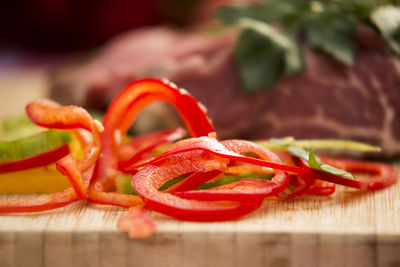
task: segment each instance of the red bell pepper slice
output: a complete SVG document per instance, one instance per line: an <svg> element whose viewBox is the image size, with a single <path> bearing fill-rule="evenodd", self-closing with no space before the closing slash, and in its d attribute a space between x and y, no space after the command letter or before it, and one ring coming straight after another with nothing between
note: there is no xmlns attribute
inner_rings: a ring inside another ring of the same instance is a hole
<svg viewBox="0 0 400 267"><path fill-rule="evenodd" d="M8 213L31 212L36 212L48 210L57 208L65 206L80 199L72 188L67 188L65 191L42 195L29 199L21 199L2 201L0 203L0 213Z"/></svg>
<svg viewBox="0 0 400 267"><path fill-rule="evenodd" d="M293 156L290 161L294 163L296 166L300 166L303 170L305 174L299 175L293 175L291 180L293 180L296 182L291 184L295 186L295 189L289 194L282 194L278 195L279 198L288 200L289 199L295 199L293 198L304 196L310 193L311 188L315 185L316 179L313 175L313 173L310 168L307 167L309 166L304 166L304 161L303 161L299 158Z"/></svg>
<svg viewBox="0 0 400 267"><path fill-rule="evenodd" d="M145 210L139 207L133 207L128 209L128 212L124 215L120 217L117 224L118 228L128 233L129 237L134 238L146 238L152 235L156 229L156 226L152 219L148 216Z"/></svg>
<svg viewBox="0 0 400 267"><path fill-rule="evenodd" d="M157 191L160 186L169 179L187 173L195 172L190 176L193 180L197 179L202 182L215 176L228 167L229 161L233 159L243 161L250 159L254 159L257 165L264 160L245 157L236 153L253 152L265 159L275 161L279 164L280 160L272 152L253 143L239 140L232 140L220 142L213 138L207 137L202 137L183 140L172 145L168 151L145 167L139 170L132 179L132 185L144 201L147 207L165 214L184 220L216 221L237 218L260 206L266 196L277 194L286 188L289 182L288 175L279 170L271 181L252 179L243 179L238 182L205 190L187 191L175 191L171 194ZM200 176L205 174L207 178L204 179ZM229 202L214 202L224 200Z"/></svg>
<svg viewBox="0 0 400 267"><path fill-rule="evenodd" d="M36 155L31 157L4 163L0 164L0 173L4 173L17 171L29 169L47 165L51 164L55 162L69 154L69 149L68 145L63 145L59 147Z"/></svg>
<svg viewBox="0 0 400 267"><path fill-rule="evenodd" d="M192 199L213 200L240 200L254 198L258 199L276 195L286 189L289 184L289 178L286 172L280 171L276 171L275 176L270 180L265 180L246 178L236 182L208 189L191 191L178 192L174 192L174 194L184 198ZM267 149L249 141L239 140L227 140L220 143L225 146L225 147L235 153L246 153L251 152L266 160L268 160L274 163L281 163L280 159L273 153Z"/></svg>
<svg viewBox="0 0 400 267"><path fill-rule="evenodd" d="M214 128L206 115L204 108L191 96L187 92L177 88L172 83L150 78L132 82L114 98L106 112L103 122L105 129L101 136L102 147L101 152L93 182L101 182L98 186L101 191L105 191L114 187L114 178L117 172L117 160L118 148L124 136L141 111L148 105L154 102L159 101L169 102L174 105L181 116L192 136L198 136L207 135L211 132L214 132Z"/></svg>
<svg viewBox="0 0 400 267"><path fill-rule="evenodd" d="M368 178L358 179L354 179L338 176L332 175L324 172L313 170L312 171L315 177L321 180L350 187L356 188L362 190L378 190L387 187L396 183L397 179L396 173L394 169L391 165L383 163L361 161L349 159L322 157L321 158L324 162L335 167L343 169L350 172L357 172L361 173L372 174L372 176Z"/></svg>
<svg viewBox="0 0 400 267"><path fill-rule="evenodd" d="M181 128L177 128L177 129L162 131L134 138L128 143L123 146L128 146L132 148L133 152L133 156L128 159L124 160L119 160L118 165L118 169L124 172L128 171L125 168L137 162L147 153L160 146L177 140L181 138L186 134L185 130Z"/></svg>
<svg viewBox="0 0 400 267"><path fill-rule="evenodd" d="M308 193L312 195L324 196L328 196L334 193L336 189L335 185L336 184L316 179L315 184L310 188Z"/></svg>
<svg viewBox="0 0 400 267"><path fill-rule="evenodd" d="M144 108L151 103L158 101L168 102L174 105L182 118L192 136L198 136L207 135L215 130L206 114L205 108L183 89L179 89L173 84L167 81L149 78L132 82L114 98L105 115L103 122L105 129L101 136L102 147L100 156L95 169L93 177L89 186L89 197L99 203L104 199L106 194L103 192L115 189L115 177L118 172L118 148L121 143L122 138L142 110ZM112 199L118 205L123 205L127 198L133 198L133 196L121 195Z"/></svg>
<svg viewBox="0 0 400 267"><path fill-rule="evenodd" d="M236 153L231 150L227 149L222 143L226 144L225 141L220 142L214 138L208 137L200 137L198 138L191 138L183 140L172 145L161 155L144 163L136 164L127 168L129 170L136 170L150 164L153 164L172 155L195 150L205 151L213 154L230 160L242 162L284 171L298 174L303 175L304 171L301 167L287 165L280 163L275 162L267 161L260 159L249 157Z"/></svg>
<svg viewBox="0 0 400 267"><path fill-rule="evenodd" d="M86 199L88 180L85 185L82 173L89 169L95 163L98 158L100 150L100 132L103 130L101 125L100 125L94 121L87 111L82 108L74 106L61 106L57 103L47 100L41 100L27 104L26 111L31 120L38 125L49 128L62 129L83 129L91 132L93 136L93 140L91 144L85 147L84 151L85 155L85 159L81 160L76 160L70 154L56 163L57 169L63 174L68 177L79 198Z"/></svg>
<svg viewBox="0 0 400 267"><path fill-rule="evenodd" d="M82 108L75 106L62 106L55 102L50 100L39 100L26 105L26 112L28 116L34 123L38 125L46 128L57 129L84 129L90 132L94 130L93 120L89 114Z"/></svg>
<svg viewBox="0 0 400 267"><path fill-rule="evenodd" d="M335 184L325 181L320 180L316 178L314 170L309 168L306 161L298 158L292 158L293 162L302 167L307 175L301 176L297 176L298 180L302 180L304 186L299 190L295 190L295 192L286 196L282 195L281 198L286 199L291 199L309 194L313 195L326 196L330 195L334 193L336 189Z"/></svg>
<svg viewBox="0 0 400 267"><path fill-rule="evenodd" d="M197 172L191 175L184 180L180 183L175 186L171 192L176 192L192 190L196 188L214 178L218 176L223 172L219 170L211 170L213 171L205 172Z"/></svg>
<svg viewBox="0 0 400 267"><path fill-rule="evenodd" d="M18 212L41 211L61 207L77 200L86 198L86 187L93 170L93 166L97 159L100 149L100 140L99 133L102 127L96 123L84 109L78 107L72 106L63 107L56 103L48 100L41 100L28 104L26 110L28 115L34 123L44 127L60 129L73 129L77 127L90 131L93 135L93 143L85 148L86 159L80 160L76 160L70 154L56 162L57 169L67 176L73 187L65 190L64 192L59 192L46 195L42 195L31 199L15 200L2 202L0 205L0 213L9 212Z"/></svg>
<svg viewBox="0 0 400 267"><path fill-rule="evenodd" d="M206 172L215 169L224 168L228 164L226 160L211 155L211 154L200 151L192 151L173 155L168 158L153 165L148 165L137 172L132 179L132 185L138 193L143 198L146 207L159 212L182 220L195 221L220 221L234 219L243 216L260 207L263 198L259 199L238 201L204 201L183 199L172 194L158 191L158 188L168 180L186 173L195 172Z"/></svg>

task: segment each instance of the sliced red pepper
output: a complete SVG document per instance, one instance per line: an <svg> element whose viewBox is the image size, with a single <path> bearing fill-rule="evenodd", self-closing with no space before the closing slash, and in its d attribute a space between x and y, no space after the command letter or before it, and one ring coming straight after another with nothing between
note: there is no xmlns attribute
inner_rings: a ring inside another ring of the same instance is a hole
<svg viewBox="0 0 400 267"><path fill-rule="evenodd" d="M40 211L61 207L77 200L86 198L86 192L87 184L92 173L94 164L98 157L100 149L100 141L99 132L103 129L91 117L84 109L74 106L63 107L56 103L48 100L40 100L27 105L26 111L31 120L37 124L44 127L60 129L74 129L76 126L89 131L93 134L93 143L85 148L85 152L86 158L82 160L76 160L71 155L67 155L56 163L57 169L67 176L73 187L65 190L64 192L59 192L40 196L30 199L7 201L1 203L0 212L17 212Z"/></svg>
<svg viewBox="0 0 400 267"><path fill-rule="evenodd" d="M57 103L47 100L41 100L28 104L26 108L27 114L33 122L43 127L61 129L84 129L92 133L93 136L93 140L91 144L85 147L84 152L86 156L84 160L76 160L70 155L58 161L56 165L58 170L63 174L68 177L79 198L84 199L86 198L88 184L85 184L82 174L94 164L98 158L100 150L100 133L102 126L95 122L89 114L82 108L74 106L61 106ZM81 135L78 131L78 136Z"/></svg>
<svg viewBox="0 0 400 267"><path fill-rule="evenodd" d="M129 237L134 238L146 238L152 235L156 229L156 225L152 220L147 214L145 210L139 207L133 207L129 208L127 213L119 218L117 226L120 229L128 233Z"/></svg>
<svg viewBox="0 0 400 267"><path fill-rule="evenodd" d="M205 172L197 172L191 175L184 180L175 187L174 187L172 191L175 192L185 191L192 190L196 188L214 178L218 176L223 172L219 170L211 170L213 171Z"/></svg>
<svg viewBox="0 0 400 267"><path fill-rule="evenodd" d="M118 161L118 169L122 171L122 172L126 171L126 167L130 166L137 162L147 153L160 146L177 140L181 138L186 134L185 130L181 128L176 129L163 131L150 134L131 139L133 140L124 146L134 147L133 155L129 159L123 160Z"/></svg>
<svg viewBox="0 0 400 267"><path fill-rule="evenodd" d="M294 157L292 157L291 160L296 166L299 166L303 168L304 172L304 174L295 176L294 179L296 181L294 185L295 189L289 194L282 194L278 195L279 198L288 200L289 199L295 199L293 198L304 196L311 193L310 192L311 188L313 188L316 181L316 180L311 169L304 166L304 160L303 162L300 158Z"/></svg>
<svg viewBox="0 0 400 267"><path fill-rule="evenodd" d="M191 96L184 90L178 88L171 82L148 78L136 81L131 83L114 98L105 115L103 122L105 129L101 136L102 147L101 151L101 155L96 165L95 171L89 189L89 198L101 202L105 194L98 191L109 191L115 189L115 177L118 172L118 148L122 142L122 138L142 110L151 103L158 101L168 102L174 105L182 118L192 136L198 136L207 135L215 130L206 114L205 109ZM117 205L124 203L130 196L120 195ZM117 202L117 197L113 199Z"/></svg>
<svg viewBox="0 0 400 267"><path fill-rule="evenodd" d="M280 161L272 152L253 143L239 140L234 140L219 142L215 138L205 137L182 140L172 145L167 152L149 165L138 171L132 179L132 185L145 202L147 207L165 214L185 220L224 220L239 217L260 206L264 197L271 195L276 195L287 187L289 182L288 175L279 170L271 181L256 179L243 179L238 182L205 190L185 191L176 191L171 194L157 191L160 186L169 179L187 173L195 172L190 176L193 180L197 179L202 182L215 176L227 168L231 159L242 161L253 159L258 166L263 160L245 157L236 153L252 152L265 159L276 161L279 165ZM223 200L229 202L214 202ZM206 175L205 179L200 175Z"/></svg>
<svg viewBox="0 0 400 267"><path fill-rule="evenodd" d="M334 193L336 189L335 184L317 179L316 178L315 184L310 188L309 193L309 194L313 195L324 196L328 196Z"/></svg>
<svg viewBox="0 0 400 267"><path fill-rule="evenodd" d="M289 178L286 172L280 171L276 171L275 176L270 180L265 180L246 178L236 182L208 189L191 191L178 192L174 192L174 194L184 198L208 200L238 200L254 198L258 198L258 199L276 195L286 189L289 184ZM274 163L281 163L280 159L273 153L267 149L254 143L242 140L227 140L220 143L234 153L246 153L250 152L254 153L265 160L268 160Z"/></svg>
<svg viewBox="0 0 400 267"><path fill-rule="evenodd" d="M304 171L301 167L287 165L280 163L273 162L255 158L248 157L234 152L228 149L224 146L226 141L223 141L224 145L214 138L208 137L200 137L198 138L192 138L186 139L172 145L162 154L154 159L148 161L144 163L136 164L127 168L129 170L136 170L150 164L153 164L172 155L187 152L198 150L201 151L205 151L213 154L230 160L242 162L270 168L298 174L303 175Z"/></svg>
<svg viewBox="0 0 400 267"><path fill-rule="evenodd" d="M397 179L396 173L394 169L391 165L383 163L361 161L349 159L334 158L324 157L320 157L324 162L335 167L343 169L350 172L357 172L361 173L372 174L372 176L368 178L358 179L354 179L338 176L333 175L323 172L315 170L312 170L315 177L321 180L333 183L355 188L363 190L376 190L381 189L387 187L396 183Z"/></svg>
<svg viewBox="0 0 400 267"><path fill-rule="evenodd" d="M142 205L143 203L142 199L138 196L132 195L122 194L115 192L106 192L96 191L91 193L90 198L89 197L90 202L99 204L108 205L112 205L121 207L126 208Z"/></svg>
<svg viewBox="0 0 400 267"><path fill-rule="evenodd" d="M29 118L36 124L43 127L54 129L84 129L90 132L94 131L93 126L93 120L87 111L82 108L75 106L62 106L55 102L50 100L39 100L26 105L26 112Z"/></svg>
<svg viewBox="0 0 400 267"><path fill-rule="evenodd" d="M259 199L238 201L220 201L216 202L210 201L203 201L183 199L177 196L171 194L158 191L158 188L168 180L186 173L195 172L205 172L217 169L223 168L228 164L226 160L213 156L209 153L205 153L201 151L191 151L170 156L169 158L159 162L155 165L150 165L138 171L132 179L132 185L145 202L146 207L159 212L182 220L197 221L218 221L234 219L247 214L252 211L260 207L263 198Z"/></svg>
<svg viewBox="0 0 400 267"><path fill-rule="evenodd" d="M47 165L51 164L55 162L69 154L69 149L68 145L64 145L59 147L31 157L0 164L0 173L4 173L17 171L29 169Z"/></svg>
<svg viewBox="0 0 400 267"><path fill-rule="evenodd" d="M48 210L57 208L65 206L73 202L74 202L80 199L72 188L65 189L65 191L42 195L29 199L23 199L0 201L0 213L8 213L31 212L36 212Z"/></svg>

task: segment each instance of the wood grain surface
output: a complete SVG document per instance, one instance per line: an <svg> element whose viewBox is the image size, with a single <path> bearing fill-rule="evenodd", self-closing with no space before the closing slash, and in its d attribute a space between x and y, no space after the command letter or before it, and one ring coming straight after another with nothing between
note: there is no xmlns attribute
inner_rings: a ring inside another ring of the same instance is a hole
<svg viewBox="0 0 400 267"><path fill-rule="evenodd" d="M318 266L347 267L351 266L374 267L400 267L400 183L384 190L373 192L363 192L341 189L332 197L306 197L288 201L266 200L261 209L239 220L219 223L197 223L181 222L155 213L151 214L157 222L158 230L151 238L143 240L132 240L116 228L117 219L126 211L120 208L95 205L82 201L66 207L51 211L34 214L0 215L0 267L34 266L71 266L75 267L106 266L259 266L286 267L298 266L311 267ZM24 76L26 80L21 80L16 76L7 75L9 80L0 79L0 118L17 112L22 109L26 101L45 96L43 75ZM31 196L0 195L0 199ZM9 90L9 86L15 88L15 84L21 84L21 89ZM397 171L400 174L400 163L395 163ZM36 88L37 83L43 83Z"/></svg>
<svg viewBox="0 0 400 267"><path fill-rule="evenodd" d="M330 197L306 197L288 201L266 200L261 209L241 219L235 221L215 223L197 223L181 222L155 213L151 214L156 220L159 229L151 238L143 240L131 240L116 228L117 219L124 213L124 209L90 204L84 201L56 210L34 214L6 215L0 216L0 266L75 266L227 266L298 266L386 266L391 267L400 266L400 184L380 191L367 192L339 189L335 195ZM22 196L2 195L0 199L8 199ZM400 173L400 164L396 163L396 169Z"/></svg>

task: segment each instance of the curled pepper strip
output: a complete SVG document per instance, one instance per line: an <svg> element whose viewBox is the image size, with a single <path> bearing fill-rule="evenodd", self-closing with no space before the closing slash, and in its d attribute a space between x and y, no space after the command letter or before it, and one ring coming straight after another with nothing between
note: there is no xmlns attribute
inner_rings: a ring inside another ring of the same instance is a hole
<svg viewBox="0 0 400 267"><path fill-rule="evenodd" d="M170 191L176 192L192 190L209 181L214 178L219 176L222 172L223 171L217 170L211 170L213 171L203 172L198 172L194 173L188 177L176 186Z"/></svg>
<svg viewBox="0 0 400 267"><path fill-rule="evenodd" d="M141 197L142 197L146 207L159 212L182 220L193 221L218 221L234 219L243 216L260 207L262 203L262 199L238 201L204 201L184 199L172 194L158 191L158 188L168 180L175 177L188 173L195 172L205 172L222 169L226 168L228 160L213 155L203 151L189 151L169 156L153 165L149 165L139 170L132 179L132 185Z"/></svg>
<svg viewBox="0 0 400 267"><path fill-rule="evenodd" d="M335 184L317 179L316 178L315 184L310 188L309 193L309 194L313 195L324 196L328 196L334 193L336 189Z"/></svg>
<svg viewBox="0 0 400 267"><path fill-rule="evenodd" d="M321 180L350 187L356 188L362 190L378 190L389 186L397 182L396 173L393 167L389 164L372 162L367 162L349 159L332 158L326 157L320 157L324 162L338 168L351 172L371 174L372 176L368 178L360 179L352 179L333 175L316 170L312 170L315 177ZM305 166L307 164L304 162Z"/></svg>
<svg viewBox="0 0 400 267"><path fill-rule="evenodd" d="M62 192L58 192L50 194L42 195L34 198L28 199L21 199L4 201L0 202L0 213L7 213L30 212L36 212L48 210L62 207L79 200L78 196L72 188L68 188Z"/></svg>
<svg viewBox="0 0 400 267"><path fill-rule="evenodd" d="M295 182L295 189L289 194L282 194L278 195L279 198L288 200L289 199L295 199L293 198L304 196L311 193L310 192L311 188L315 188L314 187L316 180L311 169L306 166L304 166L304 160L303 162L300 158L294 157L292 157L291 160L296 166L299 166L303 169L304 173L303 175L297 175L292 178ZM316 190L318 189L314 189L314 191Z"/></svg>
<svg viewBox="0 0 400 267"><path fill-rule="evenodd" d="M0 165L0 173L4 173L23 170L34 168L51 164L55 162L69 154L69 149L68 145L62 145L62 146L31 157L4 163Z"/></svg>
<svg viewBox="0 0 400 267"><path fill-rule="evenodd" d="M288 173L278 170L270 181L257 179L247 178L242 179L239 181L224 185L202 190L178 192L174 192L174 194L184 198L208 200L236 200L256 198L258 199L276 195L286 189L289 184L289 178ZM259 156L263 159L271 162L280 164L281 162L279 158L273 153L267 149L249 141L239 140L227 140L221 142L222 145L234 153L243 153L252 152ZM243 158L235 158L235 160L243 161ZM231 155L226 158L231 159ZM259 162L255 163L258 165Z"/></svg>
<svg viewBox="0 0 400 267"><path fill-rule="evenodd" d="M185 130L181 128L176 128L178 129L169 130L158 132L135 138L133 138L131 142L126 145L133 147L139 147L133 154L129 159L123 160L118 161L118 169L123 172L127 172L126 167L132 165L142 159L145 154L160 146L177 140L181 138L186 134ZM139 143L145 143L145 147L144 145Z"/></svg>
<svg viewBox="0 0 400 267"><path fill-rule="evenodd" d="M41 211L61 207L71 203L77 200L86 198L86 188L85 181L89 181L93 168L91 168L96 161L100 150L100 142L99 133L102 127L94 121L88 113L84 109L74 106L63 107L53 101L45 100L41 100L27 104L26 111L31 120L38 125L49 128L62 129L71 129L80 128L90 131L93 135L93 139L92 144L86 147L84 151L87 158L80 160L76 160L69 154L56 162L57 169L62 173L67 176L71 183L73 188L69 188L62 192L53 193L48 195L43 195L30 199L5 201L0 204L0 213L15 212L20 212Z"/></svg>
<svg viewBox="0 0 400 267"><path fill-rule="evenodd" d="M266 167L278 170L304 175L304 171L301 167L287 165L277 162L267 161L260 159L249 157L236 153L224 146L226 144L224 140L221 144L217 139L210 137L204 136L197 138L191 138L185 139L170 146L164 153L157 157L151 160L144 163L135 164L127 168L129 170L135 170L143 167L150 164L153 164L171 155L178 154L184 152L197 150L206 151L215 155L235 161L239 161L245 163L253 164L259 166Z"/></svg>
<svg viewBox="0 0 400 267"><path fill-rule="evenodd" d="M53 193L48 195L43 195L30 199L5 201L0 204L0 213L17 212L41 211L61 207L77 200L86 198L86 188L85 181L89 181L93 168L91 168L96 161L100 150L99 146L100 142L99 133L102 127L94 121L88 113L84 109L74 106L63 107L53 101L45 100L38 100L27 105L26 110L27 114L34 123L43 127L68 130L78 128L90 131L93 135L93 139L92 144L85 147L85 151L86 158L82 160L76 160L69 154L56 162L57 169L63 174L67 176L71 183L73 188L69 188L62 192Z"/></svg>
<svg viewBox="0 0 400 267"><path fill-rule="evenodd" d="M237 153L252 152L265 159L276 161L280 165L280 160L270 151L250 142L238 140L233 140L220 142L210 137L200 137L182 140L174 144L162 155L138 171L132 179L132 185L145 202L146 207L183 220L206 221L215 221L233 219L242 216L259 207L266 196L277 194L286 188L289 182L288 175L282 171L277 171L273 179L269 181L254 179L243 179L238 182L205 190L187 191L175 191L171 193L161 192L156 190L169 179L188 173L194 173L186 179L197 180L201 183L216 176L221 172L227 169L231 160L250 161L254 164L261 165L265 160L245 157ZM188 189L198 186L194 181ZM207 178L201 178L204 174Z"/></svg>
<svg viewBox="0 0 400 267"><path fill-rule="evenodd" d="M179 89L173 84L167 81L149 78L136 81L131 83L114 98L105 115L103 122L105 129L101 136L101 144L102 142L101 154L95 168L94 174L89 186L89 196L91 200L100 203L108 197L106 192L115 188L115 177L118 172L118 148L122 141L122 138L142 110L151 103L158 101L168 102L174 105L192 136L198 136L207 135L215 130L212 125L206 114L205 108L183 89ZM139 203L140 198L134 196L118 195L106 201L114 201L114 204L124 206L128 203L135 202Z"/></svg>
<svg viewBox="0 0 400 267"><path fill-rule="evenodd" d="M40 100L27 105L26 110L27 114L34 123L43 127L68 130L66 129L76 129L79 137L81 136L80 129L86 130L92 133L93 137L93 140L91 144L86 146L84 150L85 159L81 160L76 160L70 154L56 163L57 168L63 175L67 176L80 199L86 199L87 189L89 179L83 179L82 173L88 170L97 161L100 151L100 132L103 130L101 124L97 123L92 118L83 108L72 106L61 106L57 103L47 100Z"/></svg>
<svg viewBox="0 0 400 267"><path fill-rule="evenodd" d="M186 91L179 89L173 84L167 81L163 81L149 78L132 82L114 98L106 112L103 122L105 130L101 135L102 148L96 171L94 176L93 183L101 182L97 187L102 191L106 191L114 188L114 178L117 172L118 159L114 156L118 154L118 147L122 141L122 138L136 119L140 112L148 105L154 102L161 101L168 102L174 105L185 123L191 135L196 136L208 135L210 132L214 132L214 128L206 115L204 108L191 96Z"/></svg>

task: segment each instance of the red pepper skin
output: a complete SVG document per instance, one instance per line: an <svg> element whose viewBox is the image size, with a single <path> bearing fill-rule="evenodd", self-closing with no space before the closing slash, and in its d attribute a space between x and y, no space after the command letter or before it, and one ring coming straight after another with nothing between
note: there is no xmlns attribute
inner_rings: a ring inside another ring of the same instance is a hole
<svg viewBox="0 0 400 267"><path fill-rule="evenodd" d="M290 172L300 175L304 175L304 171L301 167L286 165L281 163L277 163L263 160L255 158L247 157L227 149L224 145L214 138L208 137L200 137L198 138L191 138L183 140L172 145L162 154L154 159L148 161L144 163L136 164L127 168L129 170L136 170L144 166L155 163L159 161L172 155L196 150L208 152L220 157L228 159L233 161L237 161L270 168L283 171Z"/></svg>
<svg viewBox="0 0 400 267"><path fill-rule="evenodd" d="M315 183L310 189L308 193L312 195L324 196L328 196L333 194L334 193L336 188L334 183L332 183L320 180L317 179Z"/></svg>
<svg viewBox="0 0 400 267"><path fill-rule="evenodd" d="M133 138L131 142L128 145L132 147L140 147L135 152L129 159L125 160L120 160L118 163L118 169L124 172L128 171L125 168L137 162L147 153L160 146L177 140L181 138L186 134L185 130L181 128L176 129L163 131L150 134L136 138Z"/></svg>
<svg viewBox="0 0 400 267"><path fill-rule="evenodd" d="M48 165L53 163L64 157L69 154L69 149L68 145L63 145L59 147L31 157L4 163L0 165L0 173L4 173L17 171L29 169Z"/></svg>
<svg viewBox="0 0 400 267"><path fill-rule="evenodd" d="M262 199L269 196L273 196L281 192L280 190L276 190L274 184L264 180L258 179L245 178L233 183L202 190L187 191L173 192L173 194L182 198L188 199L192 199L212 201L222 200L239 201L255 199Z"/></svg>
<svg viewBox="0 0 400 267"><path fill-rule="evenodd" d="M76 126L89 131L93 134L93 139L92 144L88 145L84 150L86 158L82 160L76 160L69 154L56 162L57 169L67 176L73 187L67 189L63 192L59 192L28 199L5 201L0 203L0 213L29 212L41 211L61 207L69 204L77 200L86 198L86 190L89 179L92 173L94 164L98 157L100 149L100 138L99 133L101 129L84 109L73 106L63 107L56 103L48 100L40 100L28 104L26 108L27 113L31 120L37 124L44 127L62 129L75 129Z"/></svg>
<svg viewBox="0 0 400 267"><path fill-rule="evenodd" d="M301 158L293 157L292 156L291 160L296 166L300 166L303 170L305 174L299 175L298 174L296 178L295 176L296 182L294 191L289 194L286 195L282 194L278 195L279 198L289 200L287 199L292 199L310 194L310 190L314 187L316 180L311 169L304 165L306 161L299 159Z"/></svg>
<svg viewBox="0 0 400 267"><path fill-rule="evenodd" d="M50 194L42 195L29 199L25 199L9 200L0 202L0 213L11 213L32 212L36 212L48 210L62 207L67 205L80 199L72 188L69 188L64 191Z"/></svg>
<svg viewBox="0 0 400 267"><path fill-rule="evenodd" d="M211 170L213 171L205 172L197 172L193 174L188 177L175 187L174 188L173 192L178 192L192 190L196 188L214 178L218 176L222 173L220 170Z"/></svg>
<svg viewBox="0 0 400 267"><path fill-rule="evenodd" d="M143 203L142 199L138 196L132 195L122 194L115 192L110 192L92 191L90 195L89 201L93 203L105 205L111 205L126 208L134 207L136 206L143 205Z"/></svg>
<svg viewBox="0 0 400 267"><path fill-rule="evenodd" d="M168 193L161 192L157 190L168 179L192 172L205 172L226 166L227 162L208 153L193 151L180 154L174 155L154 165L150 165L143 168L136 173L132 179L132 185L143 199L146 207L159 212L182 220L193 221L221 221L234 219L245 215L258 208L262 203L262 199L247 200L240 202L222 201L224 202L203 201L183 199Z"/></svg>
<svg viewBox="0 0 400 267"><path fill-rule="evenodd" d="M170 82L157 79L148 78L132 82L113 99L105 115L103 122L105 129L101 136L102 146L101 155L99 159L92 183L97 183L96 188L101 191L108 191L115 188L114 178L118 171L118 160L116 156L118 153L118 148L123 137L126 133L130 126L135 120L141 111L148 105L154 102L161 101L168 102L174 105L192 136L203 136L215 131L206 113L204 107L185 91L178 88Z"/></svg>
<svg viewBox="0 0 400 267"><path fill-rule="evenodd" d="M97 161L100 150L100 132L101 130L86 110L82 108L74 106L61 106L57 103L49 100L40 100L27 104L26 111L31 120L38 125L49 128L64 129L77 129L78 136L80 136L79 130L82 129L86 130L92 133L93 137L92 143L86 146L84 152L86 157L82 160L76 160L70 155L60 160L56 163L56 167L63 175L67 176L80 199L86 199L88 181L85 182L83 178L82 173L89 169Z"/></svg>
<svg viewBox="0 0 400 267"><path fill-rule="evenodd" d="M289 176L284 171L276 171L275 176L270 180L265 180L246 178L236 182L208 189L182 192L174 192L174 195L189 199L214 200L237 200L250 199L254 198L258 199L262 199L266 197L276 195L286 189L289 184ZM239 140L227 140L220 143L234 153L241 153L252 152L264 159L276 163L280 164L281 162L277 156L269 150L249 141Z"/></svg>
<svg viewBox="0 0 400 267"><path fill-rule="evenodd" d="M40 100L30 103L26 107L26 112L29 118L36 124L43 127L54 129L74 129L79 128L84 129L91 132L93 131L93 120L86 110L82 108L74 106L62 106L55 102L50 100Z"/></svg>
<svg viewBox="0 0 400 267"><path fill-rule="evenodd" d="M277 171L275 177L270 181L255 179L243 179L238 182L205 190L185 191L175 191L171 193L160 192L156 189L169 179L187 173L194 173L191 178L203 182L212 178L228 167L230 160L245 161L249 159L260 167L266 160L245 157L237 153L253 152L265 159L275 161L279 164L280 160L271 152L253 143L240 140L232 140L220 142L213 138L207 137L186 139L172 145L165 154L138 171L132 179L132 185L145 202L146 207L182 220L205 221L218 221L232 219L242 216L258 208L266 196L278 194L288 186L289 182L288 176L285 172ZM196 182L191 182L187 188L197 186ZM207 178L201 178L203 174Z"/></svg>
<svg viewBox="0 0 400 267"><path fill-rule="evenodd" d="M117 224L118 228L128 233L130 238L146 238L152 235L156 229L156 225L143 208L137 207L128 208L128 212L124 215L120 217Z"/></svg>
<svg viewBox="0 0 400 267"><path fill-rule="evenodd" d="M324 162L331 165L345 170L351 172L360 172L369 174L373 174L373 176L369 178L361 179L354 179L337 176L316 170L312 170L315 177L321 180L350 187L356 188L362 190L378 190L389 186L395 184L397 180L397 176L395 170L390 164L371 162L367 162L349 159L334 158L324 157L320 157Z"/></svg>

